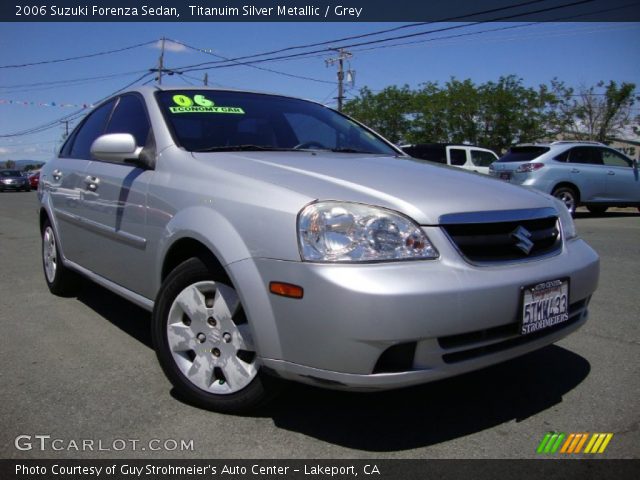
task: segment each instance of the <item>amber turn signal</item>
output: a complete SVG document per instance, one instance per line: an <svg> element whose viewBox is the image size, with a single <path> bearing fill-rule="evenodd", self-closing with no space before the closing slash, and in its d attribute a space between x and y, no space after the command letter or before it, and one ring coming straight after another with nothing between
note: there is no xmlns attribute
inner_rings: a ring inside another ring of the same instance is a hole
<svg viewBox="0 0 640 480"><path fill-rule="evenodd" d="M295 285L287 283L279 282L270 282L269 287L270 292L276 295L278 295L291 298L300 299L303 297L304 292L302 287Z"/></svg>

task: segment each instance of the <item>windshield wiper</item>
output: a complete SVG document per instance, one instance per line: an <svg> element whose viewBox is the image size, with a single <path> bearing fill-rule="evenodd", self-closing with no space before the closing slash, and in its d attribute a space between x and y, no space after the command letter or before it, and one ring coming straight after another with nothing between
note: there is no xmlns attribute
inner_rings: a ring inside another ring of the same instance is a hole
<svg viewBox="0 0 640 480"><path fill-rule="evenodd" d="M334 149L330 149L330 151L340 153L348 153L367 154L374 154L374 152L364 151L359 150L351 148L332 148Z"/></svg>
<svg viewBox="0 0 640 480"><path fill-rule="evenodd" d="M197 153L208 152L221 152L244 151L290 151L294 149L269 146L263 146L251 144L244 144L242 145L216 146L214 146L196 150L192 150Z"/></svg>

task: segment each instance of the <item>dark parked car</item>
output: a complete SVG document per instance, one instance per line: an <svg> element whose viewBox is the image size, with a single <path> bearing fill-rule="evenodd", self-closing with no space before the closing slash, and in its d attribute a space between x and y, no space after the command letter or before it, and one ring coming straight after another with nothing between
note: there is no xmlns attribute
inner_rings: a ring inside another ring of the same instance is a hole
<svg viewBox="0 0 640 480"><path fill-rule="evenodd" d="M17 170L6 169L4 170L0 170L0 191L11 190L22 190L29 191L31 190L31 186L28 179L23 176L21 172Z"/></svg>

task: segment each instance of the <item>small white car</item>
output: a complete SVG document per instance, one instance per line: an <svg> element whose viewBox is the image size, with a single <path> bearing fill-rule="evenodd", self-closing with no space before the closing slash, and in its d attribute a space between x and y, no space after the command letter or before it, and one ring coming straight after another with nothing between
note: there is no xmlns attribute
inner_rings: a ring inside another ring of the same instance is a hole
<svg viewBox="0 0 640 480"><path fill-rule="evenodd" d="M489 166L499 158L492 150L471 145L448 144L438 143L423 144L405 145L400 147L404 152L412 157L453 166L480 173L489 175Z"/></svg>

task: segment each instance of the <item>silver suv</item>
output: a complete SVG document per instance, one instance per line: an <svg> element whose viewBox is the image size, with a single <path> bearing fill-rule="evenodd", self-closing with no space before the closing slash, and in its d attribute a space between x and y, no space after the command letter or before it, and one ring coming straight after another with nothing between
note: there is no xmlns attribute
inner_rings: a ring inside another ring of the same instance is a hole
<svg viewBox="0 0 640 480"><path fill-rule="evenodd" d="M412 159L369 129L342 114L315 103L282 96L224 90L155 88L148 87L121 94L94 108L67 139L58 156L43 167L39 190L43 262L46 283L54 294L71 294L79 274L152 312L152 337L161 367L183 397L196 404L220 411L237 412L252 408L271 396L283 378L335 389L375 390L405 387L473 370L506 360L555 342L585 324L588 305L598 280L599 256L578 237L571 217L561 201L499 181Z"/></svg>
<svg viewBox="0 0 640 480"><path fill-rule="evenodd" d="M512 147L508 153L490 166L490 174L515 184L531 187L552 195L563 201L572 214L579 205L585 205L592 213L602 214L610 207L640 207L640 181L637 162L633 161L618 151L596 142L580 142L558 141L548 144L523 145Z"/></svg>

